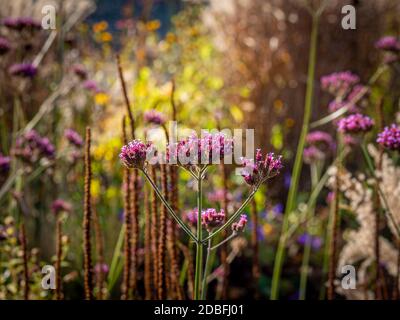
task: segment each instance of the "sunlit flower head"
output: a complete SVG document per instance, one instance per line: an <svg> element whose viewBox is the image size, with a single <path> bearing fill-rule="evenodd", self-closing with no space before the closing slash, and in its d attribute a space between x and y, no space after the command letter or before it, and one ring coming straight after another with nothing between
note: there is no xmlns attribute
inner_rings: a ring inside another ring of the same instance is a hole
<svg viewBox="0 0 400 320"><path fill-rule="evenodd" d="M219 212L212 208L205 209L207 210L202 211L202 224L206 229L210 230L223 224L225 220L225 214L224 210L220 209L222 210Z"/></svg>
<svg viewBox="0 0 400 320"><path fill-rule="evenodd" d="M243 232L246 226L247 222L247 216L242 214L238 222L233 223L231 227L233 232Z"/></svg>
<svg viewBox="0 0 400 320"><path fill-rule="evenodd" d="M270 178L275 176L281 172L279 171L283 168L282 161L282 156L277 156L273 153L269 153L264 157L260 149L256 149L256 155L255 160L252 159L242 158L242 164L243 166L242 175L247 184L254 186L256 186Z"/></svg>
<svg viewBox="0 0 400 320"><path fill-rule="evenodd" d="M321 77L321 88L337 96L342 96L349 92L350 89L360 81L359 77L349 71L342 72L337 72Z"/></svg>
<svg viewBox="0 0 400 320"><path fill-rule="evenodd" d="M125 145L121 148L121 152L119 155L121 162L128 168L132 168L143 169L146 161L147 161L151 151L154 150L151 143L144 143L139 140L134 140Z"/></svg>

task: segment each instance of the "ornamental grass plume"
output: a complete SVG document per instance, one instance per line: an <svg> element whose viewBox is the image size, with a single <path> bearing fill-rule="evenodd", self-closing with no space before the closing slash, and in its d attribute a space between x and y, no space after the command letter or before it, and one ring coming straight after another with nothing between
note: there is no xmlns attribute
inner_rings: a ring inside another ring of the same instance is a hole
<svg viewBox="0 0 400 320"><path fill-rule="evenodd" d="M151 252L153 259L153 266L152 270L153 274L152 278L153 284L153 294L156 299L158 293L154 292L157 287L158 281L158 240L159 232L158 209L157 211L158 205L158 201L157 196L155 191L152 187L151 190L150 198L151 206L150 204L151 210ZM153 181L157 181L156 171L154 166L150 166L150 176Z"/></svg>
<svg viewBox="0 0 400 320"><path fill-rule="evenodd" d="M387 127L386 126L382 132L378 134L377 142L385 148L391 150L396 151L400 151L400 127L395 124L390 125L392 126Z"/></svg>
<svg viewBox="0 0 400 320"><path fill-rule="evenodd" d="M91 131L90 127L86 127L85 156L85 160L84 189L84 204L83 227L83 240L84 262L84 282L85 300L93 300L93 274L92 255L91 232L92 209L91 204L91 181L92 177L91 158L90 152L91 144Z"/></svg>
<svg viewBox="0 0 400 320"><path fill-rule="evenodd" d="M148 188L144 188L144 218L145 222L144 231L144 248L145 252L144 261L144 281L145 295L145 299L148 300L152 299L151 275L152 269L151 267L153 256L151 248L151 217L149 199L149 192Z"/></svg>
<svg viewBox="0 0 400 320"><path fill-rule="evenodd" d="M371 130L374 124L374 121L369 117L358 113L356 114L352 114L344 118L340 119L337 125L338 127L338 131L339 131L345 134L354 134L365 133Z"/></svg>
<svg viewBox="0 0 400 320"><path fill-rule="evenodd" d="M28 256L27 241L25 226L24 222L21 222L20 226L19 239L21 246L22 255L23 263L23 296L24 300L28 300L29 298L30 287L29 282Z"/></svg>

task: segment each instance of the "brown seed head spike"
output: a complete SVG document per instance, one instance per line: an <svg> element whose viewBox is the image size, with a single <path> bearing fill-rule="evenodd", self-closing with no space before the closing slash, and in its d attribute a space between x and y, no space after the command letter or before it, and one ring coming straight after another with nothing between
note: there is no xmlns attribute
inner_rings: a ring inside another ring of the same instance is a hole
<svg viewBox="0 0 400 320"><path fill-rule="evenodd" d="M84 190L84 211L83 224L84 266L84 282L85 300L93 300L93 273L91 253L91 186L91 177L92 179L91 164L90 150L91 144L91 132L90 127L86 127L86 132L85 157L85 167Z"/></svg>

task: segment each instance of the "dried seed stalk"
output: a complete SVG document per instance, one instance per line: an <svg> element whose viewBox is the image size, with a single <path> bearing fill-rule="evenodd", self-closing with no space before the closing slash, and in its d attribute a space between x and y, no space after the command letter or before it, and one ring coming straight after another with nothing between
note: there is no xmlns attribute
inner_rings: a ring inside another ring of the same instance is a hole
<svg viewBox="0 0 400 320"><path fill-rule="evenodd" d="M25 227L24 222L21 222L20 227L20 240L22 253L23 263L23 275L24 283L23 292L24 300L28 300L29 298L29 277L28 262L27 243Z"/></svg>
<svg viewBox="0 0 400 320"><path fill-rule="evenodd" d="M62 218L59 216L57 216L56 227L56 260L55 264L56 278L56 287L55 296L56 300L61 300L62 298L62 290L61 286L62 286L61 275L61 271L62 249Z"/></svg>

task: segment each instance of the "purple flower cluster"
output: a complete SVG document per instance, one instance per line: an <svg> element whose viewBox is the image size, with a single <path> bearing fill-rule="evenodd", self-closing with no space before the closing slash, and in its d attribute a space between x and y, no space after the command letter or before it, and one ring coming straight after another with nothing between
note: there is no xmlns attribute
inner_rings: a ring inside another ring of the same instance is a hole
<svg viewBox="0 0 400 320"><path fill-rule="evenodd" d="M233 139L227 138L224 134L220 133L213 134L207 133L200 138L199 138L194 134L185 139L173 144L169 144L167 147L167 155L166 153L167 161L171 164L177 164L184 167L206 165L219 163L224 157L231 154L233 150Z"/></svg>
<svg viewBox="0 0 400 320"><path fill-rule="evenodd" d="M68 141L70 143L74 146L78 148L82 147L83 143L83 139L82 138L75 130L71 129L66 129L64 132L64 136Z"/></svg>
<svg viewBox="0 0 400 320"><path fill-rule="evenodd" d="M321 85L322 89L326 90L336 96L343 96L351 90L353 86L357 84L361 80L358 76L354 74L349 71L345 71L341 72L337 72L321 77Z"/></svg>
<svg viewBox="0 0 400 320"><path fill-rule="evenodd" d="M11 161L10 157L6 156L3 156L0 152L0 176L5 174L8 173L8 172L10 168L10 161Z"/></svg>
<svg viewBox="0 0 400 320"><path fill-rule="evenodd" d="M256 149L256 155L255 160L251 159L242 158L242 163L243 167L242 175L246 183L252 186L256 186L270 178L271 178L277 175L283 167L282 162L282 156L275 156L274 153L269 153L264 157L260 149Z"/></svg>
<svg viewBox="0 0 400 320"><path fill-rule="evenodd" d="M245 228L247 223L247 216L242 214L238 222L233 223L231 227L233 232L240 232L244 231Z"/></svg>
<svg viewBox="0 0 400 320"><path fill-rule="evenodd" d="M338 124L338 130L343 133L350 134L355 134L365 132L367 132L371 130L374 124L374 122L370 117L357 113L358 114L353 114L339 120Z"/></svg>
<svg viewBox="0 0 400 320"><path fill-rule="evenodd" d="M378 136L377 142L384 147L391 150L400 151L400 128L397 124L393 124L389 127L385 127L383 131L384 132L379 133Z"/></svg>
<svg viewBox="0 0 400 320"><path fill-rule="evenodd" d="M313 236L307 233L304 233L298 237L297 241L299 244L304 246L305 245L308 243L310 243L312 248L315 250L319 250L321 248L322 244L322 240L321 238L317 236Z"/></svg>
<svg viewBox="0 0 400 320"><path fill-rule="evenodd" d="M24 77L28 78L32 78L36 75L37 71L37 67L30 63L16 63L18 64L14 64L9 67L8 71L10 75Z"/></svg>
<svg viewBox="0 0 400 320"><path fill-rule="evenodd" d="M51 208L52 212L57 215L58 214L62 212L70 212L72 208L71 204L61 199L57 199L52 203Z"/></svg>
<svg viewBox="0 0 400 320"><path fill-rule="evenodd" d="M166 121L165 115L162 113L155 110L149 110L144 113L144 118L145 122L152 124L159 125L163 125Z"/></svg>
<svg viewBox="0 0 400 320"><path fill-rule="evenodd" d="M36 162L42 158L53 159L55 155L55 148L54 146L47 137L42 137L34 130L32 130L27 132L18 138L17 138L15 146L13 150L12 149L12 154L18 157L27 162L32 163Z"/></svg>
<svg viewBox="0 0 400 320"><path fill-rule="evenodd" d="M83 88L94 93L96 93L100 91L100 90L97 84L94 80L87 80L83 82Z"/></svg>
<svg viewBox="0 0 400 320"><path fill-rule="evenodd" d="M222 210L219 212L212 208L205 209L207 210L202 211L202 225L208 230L210 230L223 224L225 220L225 214L224 210L220 209Z"/></svg>
<svg viewBox="0 0 400 320"><path fill-rule="evenodd" d="M0 37L0 55L6 54L11 48L11 44L10 43L6 38L2 37Z"/></svg>
<svg viewBox="0 0 400 320"><path fill-rule="evenodd" d="M375 47L380 50L396 52L400 51L400 43L396 37L392 36L384 36L375 43Z"/></svg>
<svg viewBox="0 0 400 320"><path fill-rule="evenodd" d="M105 263L96 263L95 267L94 268L95 273L98 274L102 274L100 273L107 274L108 274L109 270L109 268L107 264Z"/></svg>
<svg viewBox="0 0 400 320"><path fill-rule="evenodd" d="M42 27L40 21L38 21L31 17L9 17L2 20L2 25L6 26L7 28L19 31L27 29L34 30L38 30Z"/></svg>
<svg viewBox="0 0 400 320"><path fill-rule="evenodd" d="M187 210L184 214L184 219L189 222L190 225L195 226L197 225L197 222L198 208L194 208L194 209Z"/></svg>
<svg viewBox="0 0 400 320"><path fill-rule="evenodd" d="M128 168L132 168L143 169L145 164L146 160L148 160L148 156L153 149L152 144L148 143L146 144L139 140L134 140L130 142L129 141L128 145L124 145L121 149L121 153L119 155L121 162Z"/></svg>

